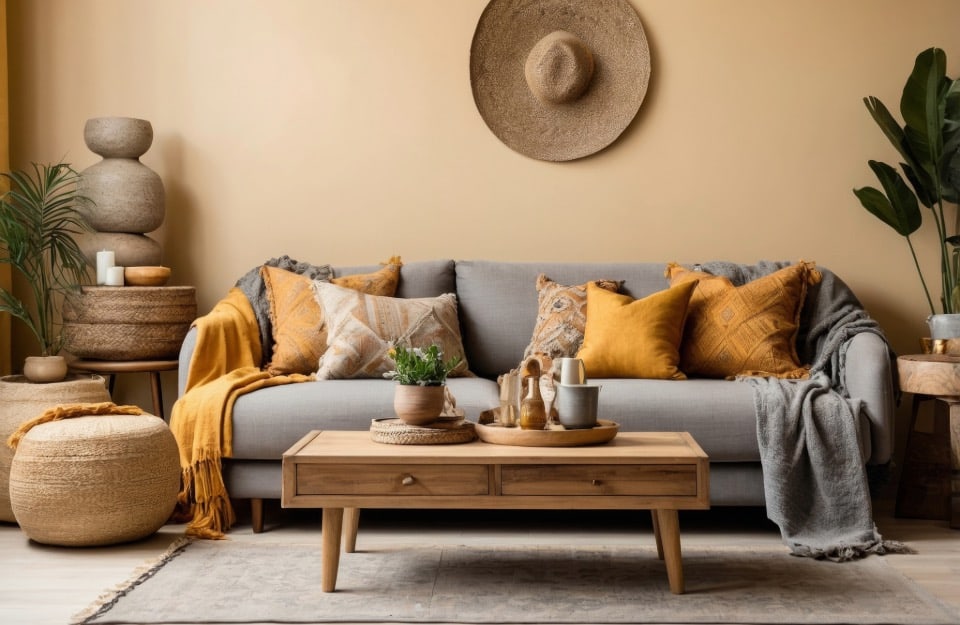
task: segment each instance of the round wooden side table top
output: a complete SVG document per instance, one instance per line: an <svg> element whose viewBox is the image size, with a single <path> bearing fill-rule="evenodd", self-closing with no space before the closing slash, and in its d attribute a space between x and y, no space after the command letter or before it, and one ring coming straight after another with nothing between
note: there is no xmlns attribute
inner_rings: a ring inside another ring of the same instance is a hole
<svg viewBox="0 0 960 625"><path fill-rule="evenodd" d="M942 398L960 397L960 355L942 354L916 354L897 357L900 390L911 393L935 396Z"/></svg>
<svg viewBox="0 0 960 625"><path fill-rule="evenodd" d="M178 369L179 361L175 359L158 360L113 361L89 359L79 359L70 362L69 367L74 370L100 373L109 375L109 389L112 397L116 374L127 373L148 373L150 378L152 399L153 399L153 414L165 419L163 405L160 372Z"/></svg>

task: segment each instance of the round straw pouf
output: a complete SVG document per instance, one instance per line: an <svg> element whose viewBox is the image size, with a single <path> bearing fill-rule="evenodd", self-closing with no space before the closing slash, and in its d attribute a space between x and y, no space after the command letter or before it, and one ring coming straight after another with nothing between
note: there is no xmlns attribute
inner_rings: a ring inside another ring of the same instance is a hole
<svg viewBox="0 0 960 625"><path fill-rule="evenodd" d="M3 376L0 380L0 521L16 522L10 502L8 485L11 465L15 452L6 444L7 440L19 427L22 423L40 415L49 409L59 405L82 403L96 403L110 401L110 395L106 388L104 378L97 375L84 375L70 374L62 382L44 383L33 383L21 375Z"/></svg>
<svg viewBox="0 0 960 625"><path fill-rule="evenodd" d="M13 511L22 530L31 539L41 543L70 546L98 546L131 541L151 535L168 520L175 506L180 482L179 453L174 437L162 419L149 415L105 415L72 418L40 424L29 430L19 443L10 471L10 498Z"/></svg>

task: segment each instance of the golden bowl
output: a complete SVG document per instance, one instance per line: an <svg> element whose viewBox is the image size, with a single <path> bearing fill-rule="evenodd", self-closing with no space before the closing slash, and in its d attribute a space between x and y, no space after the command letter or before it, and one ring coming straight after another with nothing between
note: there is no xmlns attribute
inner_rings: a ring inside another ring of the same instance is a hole
<svg viewBox="0 0 960 625"><path fill-rule="evenodd" d="M124 272L124 284L128 286L162 286L166 284L170 277L171 273L171 269L163 266L135 266L133 267L125 267Z"/></svg>

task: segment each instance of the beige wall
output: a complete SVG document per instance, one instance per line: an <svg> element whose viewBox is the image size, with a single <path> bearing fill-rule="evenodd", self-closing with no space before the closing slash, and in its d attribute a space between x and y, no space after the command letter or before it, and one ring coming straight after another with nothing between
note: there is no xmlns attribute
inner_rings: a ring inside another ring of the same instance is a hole
<svg viewBox="0 0 960 625"><path fill-rule="evenodd" d="M201 311L207 311L244 271L280 253L318 263L373 263L399 253L407 261L437 257L583 261L811 259L834 270L850 283L902 353L914 351L927 311L905 241L861 209L850 189L874 182L865 160L895 158L860 101L871 93L894 107L917 52L934 44L947 50L950 75L960 74L960 3L953 0L633 0L650 40L653 63L650 90L638 117L618 142L598 155L562 165L536 161L510 151L487 130L472 101L468 70L470 41L485 0L9 0L12 165L65 158L81 169L97 161L81 140L84 121L94 116L121 115L151 119L157 139L143 161L162 175L168 194L167 221L158 233L176 283L197 285ZM932 225L919 236L925 266L936 272Z"/></svg>

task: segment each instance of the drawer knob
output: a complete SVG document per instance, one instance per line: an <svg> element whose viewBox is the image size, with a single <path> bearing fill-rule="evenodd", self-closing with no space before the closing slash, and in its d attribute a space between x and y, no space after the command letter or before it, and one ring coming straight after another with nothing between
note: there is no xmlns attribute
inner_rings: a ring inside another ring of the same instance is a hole
<svg viewBox="0 0 960 625"><path fill-rule="evenodd" d="M591 483L595 486L600 486L602 485L602 481L598 479L592 479Z"/></svg>
<svg viewBox="0 0 960 625"><path fill-rule="evenodd" d="M415 481L414 477L410 475L405 475L407 476L404 476L401 483L406 486L412 485Z"/></svg>

